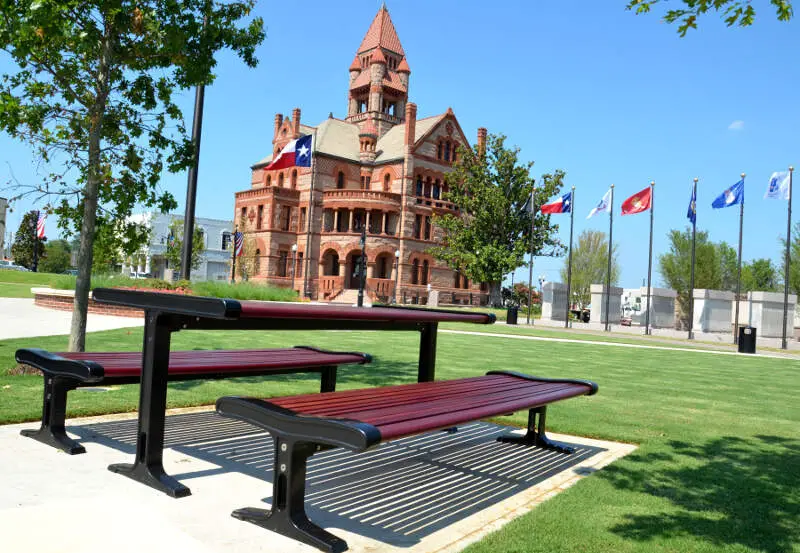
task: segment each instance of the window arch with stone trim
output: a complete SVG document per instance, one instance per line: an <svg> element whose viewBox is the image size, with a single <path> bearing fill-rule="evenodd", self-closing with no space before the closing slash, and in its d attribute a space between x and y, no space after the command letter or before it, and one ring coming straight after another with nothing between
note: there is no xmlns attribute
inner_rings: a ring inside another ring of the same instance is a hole
<svg viewBox="0 0 800 553"><path fill-rule="evenodd" d="M296 169L292 171L291 175L290 184L292 189L296 189L297 187L298 173Z"/></svg>
<svg viewBox="0 0 800 553"><path fill-rule="evenodd" d="M383 181L383 191L388 192L391 190L391 176L388 172L384 174Z"/></svg>
<svg viewBox="0 0 800 553"><path fill-rule="evenodd" d="M419 260L415 257L411 262L411 270L410 281L412 285L418 284L419 274Z"/></svg>
<svg viewBox="0 0 800 553"><path fill-rule="evenodd" d="M272 179L271 175L267 175L266 178L265 185L266 187L270 187L272 184Z"/></svg>
<svg viewBox="0 0 800 553"><path fill-rule="evenodd" d="M336 180L336 188L339 189L344 189L345 187L345 176L344 172L340 170L337 175Z"/></svg>
<svg viewBox="0 0 800 553"><path fill-rule="evenodd" d="M278 187L282 188L284 185L284 174L282 173L281 172L278 176Z"/></svg>

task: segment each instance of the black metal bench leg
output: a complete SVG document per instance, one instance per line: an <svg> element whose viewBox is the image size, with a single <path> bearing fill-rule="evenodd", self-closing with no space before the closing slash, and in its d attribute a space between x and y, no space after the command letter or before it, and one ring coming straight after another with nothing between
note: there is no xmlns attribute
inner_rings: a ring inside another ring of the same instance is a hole
<svg viewBox="0 0 800 553"><path fill-rule="evenodd" d="M317 548L328 553L339 553L347 550L347 543L310 521L305 512L304 501L307 459L320 450L320 446L312 443L289 440L276 436L275 441L273 495L272 506L270 510L255 508L244 508L233 511L232 516L240 520L246 521Z"/></svg>
<svg viewBox="0 0 800 553"><path fill-rule="evenodd" d="M320 371L321 377L320 393L330 392L334 392L336 388L337 370L337 366L332 366L328 367L322 367Z"/></svg>
<svg viewBox="0 0 800 553"><path fill-rule="evenodd" d="M529 410L529 416L528 420L527 431L524 436L502 436L497 439L501 442L514 443L525 445L540 447L546 449L568 454L574 453L574 448L565 445L551 440L546 436L545 427L547 406Z"/></svg>
<svg viewBox="0 0 800 553"><path fill-rule="evenodd" d="M20 431L22 435L34 439L63 451L71 455L85 453L85 448L76 441L70 438L65 431L65 424L67 393L76 387L75 382L56 377L44 376L43 408L41 425L39 429L28 429Z"/></svg>
<svg viewBox="0 0 800 553"><path fill-rule="evenodd" d="M135 463L131 464L113 464L108 467L110 471L121 474L161 491L174 498L184 497L191 494L190 489L165 472L163 465L163 456L168 369L170 350L170 339L173 326L171 319L158 313L146 312L144 336L142 377L141 382Z"/></svg>

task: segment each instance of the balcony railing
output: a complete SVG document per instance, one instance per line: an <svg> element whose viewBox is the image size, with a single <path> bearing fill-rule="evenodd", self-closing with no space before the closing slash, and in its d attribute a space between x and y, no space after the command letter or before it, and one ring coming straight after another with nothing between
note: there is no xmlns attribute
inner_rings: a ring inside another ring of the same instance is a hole
<svg viewBox="0 0 800 553"><path fill-rule="evenodd" d="M329 190L324 192L324 203L329 204L342 203L342 207L351 207L354 201L360 201L378 204L390 204L385 207L399 209L400 205L400 195L388 192L371 190L338 189L336 190ZM329 207L336 207L333 204Z"/></svg>

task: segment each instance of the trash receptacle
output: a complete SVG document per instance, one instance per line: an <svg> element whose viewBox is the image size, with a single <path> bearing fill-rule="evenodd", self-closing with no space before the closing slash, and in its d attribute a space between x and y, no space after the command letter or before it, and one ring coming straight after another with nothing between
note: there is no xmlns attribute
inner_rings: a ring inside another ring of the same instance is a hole
<svg viewBox="0 0 800 553"><path fill-rule="evenodd" d="M756 328L751 326L744 326L739 328L738 343L738 352L743 353L756 354Z"/></svg>
<svg viewBox="0 0 800 553"><path fill-rule="evenodd" d="M510 325L516 325L518 317L518 307L512 306L507 309L506 323Z"/></svg>

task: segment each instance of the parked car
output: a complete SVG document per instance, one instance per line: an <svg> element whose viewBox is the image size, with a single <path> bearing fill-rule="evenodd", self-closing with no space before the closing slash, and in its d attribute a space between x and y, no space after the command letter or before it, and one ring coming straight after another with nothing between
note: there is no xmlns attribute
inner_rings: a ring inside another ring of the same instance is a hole
<svg viewBox="0 0 800 553"><path fill-rule="evenodd" d="M30 272L30 270L22 266L17 265L10 261L4 260L0 260L0 270L13 270L25 272Z"/></svg>
<svg viewBox="0 0 800 553"><path fill-rule="evenodd" d="M79 275L78 274L78 270L76 269L69 269L65 271L64 271L63 275L64 274L75 276Z"/></svg>

